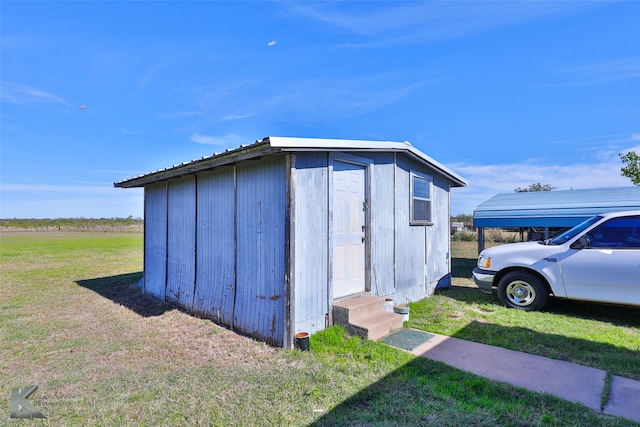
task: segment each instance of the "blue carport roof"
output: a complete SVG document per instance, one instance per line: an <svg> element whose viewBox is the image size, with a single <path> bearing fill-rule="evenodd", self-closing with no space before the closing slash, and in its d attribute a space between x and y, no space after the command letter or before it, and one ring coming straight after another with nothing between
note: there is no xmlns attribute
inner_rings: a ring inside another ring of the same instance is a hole
<svg viewBox="0 0 640 427"><path fill-rule="evenodd" d="M499 194L479 205L474 212L474 226L479 227L567 227L576 225L585 219L597 214L616 211L635 210L640 209L640 186L625 187L573 190L511 193Z"/></svg>

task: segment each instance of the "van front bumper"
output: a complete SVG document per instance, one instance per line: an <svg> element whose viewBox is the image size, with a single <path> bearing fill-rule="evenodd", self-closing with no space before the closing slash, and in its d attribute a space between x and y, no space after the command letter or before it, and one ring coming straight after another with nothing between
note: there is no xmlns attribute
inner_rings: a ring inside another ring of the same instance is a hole
<svg viewBox="0 0 640 427"><path fill-rule="evenodd" d="M492 294L493 281L496 274L496 272L475 268L472 273L474 282L480 290L488 294Z"/></svg>

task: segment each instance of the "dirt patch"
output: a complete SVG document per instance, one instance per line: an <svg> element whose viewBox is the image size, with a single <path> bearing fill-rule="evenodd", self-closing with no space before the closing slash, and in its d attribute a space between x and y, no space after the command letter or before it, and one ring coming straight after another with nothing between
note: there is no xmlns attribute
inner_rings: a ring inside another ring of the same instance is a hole
<svg viewBox="0 0 640 427"><path fill-rule="evenodd" d="M463 318L465 315L464 311L456 310L454 311L452 311L447 314L447 318L458 320Z"/></svg>

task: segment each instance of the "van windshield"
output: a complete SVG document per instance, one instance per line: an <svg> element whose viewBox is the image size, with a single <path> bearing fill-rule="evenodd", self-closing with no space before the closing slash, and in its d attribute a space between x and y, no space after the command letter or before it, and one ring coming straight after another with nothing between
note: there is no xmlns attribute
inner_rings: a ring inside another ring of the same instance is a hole
<svg viewBox="0 0 640 427"><path fill-rule="evenodd" d="M548 245L560 245L570 240L576 236L595 223L603 218L602 216L597 216L590 218L574 227L554 238L545 242Z"/></svg>

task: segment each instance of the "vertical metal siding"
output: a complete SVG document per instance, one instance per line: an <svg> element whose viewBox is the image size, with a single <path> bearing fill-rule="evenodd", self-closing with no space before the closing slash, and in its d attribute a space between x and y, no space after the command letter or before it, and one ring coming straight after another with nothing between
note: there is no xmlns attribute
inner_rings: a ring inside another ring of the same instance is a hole
<svg viewBox="0 0 640 427"><path fill-rule="evenodd" d="M439 280L446 277L449 273L449 241L450 237L449 218L449 190L448 181L437 172L418 162L403 156L398 156L398 176L402 176L402 180L398 180L397 194L404 193L397 201L402 211L409 215L409 171L412 170L429 175L433 178L432 193L432 212L433 224L428 226L409 226L412 233L409 246L413 246L416 250L420 250L421 260L415 259L414 274L418 274L419 264L423 269L421 282L423 286L424 295L430 295L433 291ZM408 216L398 220L397 230L409 222ZM397 262L397 272L407 266ZM398 252L396 256L398 260L406 255ZM401 279L398 275L398 281L406 280L406 278ZM406 234L403 239L407 238Z"/></svg>
<svg viewBox="0 0 640 427"><path fill-rule="evenodd" d="M144 291L162 300L165 300L166 274L166 261L167 249L166 245L167 225L167 192L166 183L162 182L145 186L145 222L144 245Z"/></svg>
<svg viewBox="0 0 640 427"><path fill-rule="evenodd" d="M449 262L449 182L437 171L401 153L381 153L353 153L360 156L372 158L370 216L371 292L381 296L392 296L398 302L418 299L432 293L439 280L447 279L450 271ZM433 177L432 207L433 225L425 226L410 226L410 174L412 170Z"/></svg>
<svg viewBox="0 0 640 427"><path fill-rule="evenodd" d="M440 176L434 175L433 187L432 204L433 226L428 228L427 249L427 273L426 278L427 294L432 294L439 282L444 279L448 282L450 279L449 275L450 271L450 234L449 183Z"/></svg>
<svg viewBox="0 0 640 427"><path fill-rule="evenodd" d="M328 172L328 156L326 152L303 152L296 154L295 208L294 254L295 264L295 330L313 333L325 328L326 317L329 311L328 302Z"/></svg>
<svg viewBox="0 0 640 427"><path fill-rule="evenodd" d="M395 227L395 169L393 153L377 153L375 157L375 163L372 167L372 179L370 209L370 216L371 274L371 287L372 293L381 296L392 295L395 291L394 251Z"/></svg>
<svg viewBox="0 0 640 427"><path fill-rule="evenodd" d="M293 329L295 316L295 303L294 296L295 282L294 278L295 272L295 260L294 256L295 246L295 192L296 172L295 168L296 158L296 154L287 154L285 157L285 195L284 199L285 207L285 228L284 267L285 271L283 299L284 314L283 337L282 343L283 347L289 349L293 348L295 332Z"/></svg>
<svg viewBox="0 0 640 427"><path fill-rule="evenodd" d="M195 291L193 305L195 311L210 316L218 322L233 327L233 304L235 288L235 242L234 229L235 219L234 196L235 188L234 167L230 166L218 169L212 172L205 172L198 175L197 186L197 256L196 263L197 267Z"/></svg>
<svg viewBox="0 0 640 427"><path fill-rule="evenodd" d="M324 329L331 302L329 298L329 152L300 152L295 155L294 170L289 176L285 155L199 173L197 177L187 177L145 186L145 291L211 317L242 332L275 345L287 345L288 335L287 317L292 314L295 331L315 332ZM358 156L372 158L369 192L371 285L372 293L383 296L390 295L399 302L420 298L431 293L437 282L449 274L449 182L435 171L403 154L383 153L352 153ZM432 201L434 224L430 226L410 226L410 170L419 171L434 177ZM293 312L288 312L288 267L293 273ZM291 205L286 201L288 176L291 180ZM287 237L292 237L290 260L286 260ZM296 217L287 222L288 208Z"/></svg>
<svg viewBox="0 0 640 427"><path fill-rule="evenodd" d="M237 166L237 191L236 201L237 211L236 222L237 248L236 293L234 315L234 328L274 345L283 345L285 314L285 262L284 258L285 238L285 157L279 157L266 159Z"/></svg>
<svg viewBox="0 0 640 427"><path fill-rule="evenodd" d="M195 183L195 176L186 176L179 179L169 180L168 185L168 222L167 245L168 250L167 265L167 282L166 299L187 308L192 308L195 279L195 243L196 239L195 226L196 222Z"/></svg>
<svg viewBox="0 0 640 427"><path fill-rule="evenodd" d="M424 286L425 276L425 233L424 226L410 226L410 173L411 167L402 156L398 156L395 179L396 184L395 199L396 212L395 225L395 253L396 291L405 291L411 288Z"/></svg>

